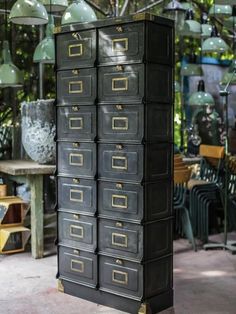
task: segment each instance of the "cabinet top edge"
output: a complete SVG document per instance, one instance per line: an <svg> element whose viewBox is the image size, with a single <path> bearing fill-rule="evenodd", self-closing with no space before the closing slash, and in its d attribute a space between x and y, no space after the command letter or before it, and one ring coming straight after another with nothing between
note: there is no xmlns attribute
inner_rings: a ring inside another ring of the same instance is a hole
<svg viewBox="0 0 236 314"><path fill-rule="evenodd" d="M135 22L149 21L153 22L157 24L165 25L170 27L174 27L174 21L171 19L161 16L154 15L149 13L137 13L139 14L135 14L124 17L109 18L101 20L96 21L91 23L85 22L87 23L74 23L69 25L65 25L57 27L54 28L54 34L57 34L70 32L77 31L86 30L105 27L120 24L125 24Z"/></svg>

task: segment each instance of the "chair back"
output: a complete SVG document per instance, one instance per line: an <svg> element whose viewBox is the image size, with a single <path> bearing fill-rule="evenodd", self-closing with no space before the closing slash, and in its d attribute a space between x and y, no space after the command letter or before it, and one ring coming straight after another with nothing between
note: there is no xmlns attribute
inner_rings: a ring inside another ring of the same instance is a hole
<svg viewBox="0 0 236 314"><path fill-rule="evenodd" d="M175 185L179 184L183 185L187 184L188 180L189 181L191 174L191 169L186 168L184 169L180 169L174 170L174 183Z"/></svg>

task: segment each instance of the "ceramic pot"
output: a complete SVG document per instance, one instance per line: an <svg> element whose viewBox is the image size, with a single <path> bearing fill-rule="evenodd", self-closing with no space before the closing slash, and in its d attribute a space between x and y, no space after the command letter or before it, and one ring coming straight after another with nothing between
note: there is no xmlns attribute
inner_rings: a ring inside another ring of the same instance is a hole
<svg viewBox="0 0 236 314"><path fill-rule="evenodd" d="M26 102L21 103L22 126L22 143L27 153L31 159L41 164L55 164L56 149L56 145L54 139L56 134L56 130L55 121L56 121L55 112L54 100L36 100L38 101Z"/></svg>

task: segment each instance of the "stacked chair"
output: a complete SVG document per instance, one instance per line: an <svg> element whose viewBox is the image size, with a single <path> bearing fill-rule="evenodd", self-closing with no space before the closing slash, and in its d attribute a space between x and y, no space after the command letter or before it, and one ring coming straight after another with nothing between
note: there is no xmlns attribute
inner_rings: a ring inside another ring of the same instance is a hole
<svg viewBox="0 0 236 314"><path fill-rule="evenodd" d="M222 201L220 195L221 195L222 179L223 178L222 173L224 158L224 147L220 146L200 145L200 155L202 158L200 166L200 171L196 178L189 180L188 184L189 194L189 200L190 216L192 221L193 231L196 236L204 243L208 243L209 223L209 209L214 206L214 211L211 216L216 219L216 212L217 208L222 208Z"/></svg>
<svg viewBox="0 0 236 314"><path fill-rule="evenodd" d="M174 198L175 220L175 230L178 234L185 235L188 239L192 245L195 252L196 250L196 246L191 222L188 210L186 206L187 192L187 186L191 175L191 171L184 163L182 159L181 155L175 155L174 162Z"/></svg>

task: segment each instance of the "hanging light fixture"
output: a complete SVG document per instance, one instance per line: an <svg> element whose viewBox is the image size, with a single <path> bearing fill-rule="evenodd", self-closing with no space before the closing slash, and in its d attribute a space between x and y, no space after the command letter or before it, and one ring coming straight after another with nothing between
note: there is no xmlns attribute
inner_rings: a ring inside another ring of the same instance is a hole
<svg viewBox="0 0 236 314"><path fill-rule="evenodd" d="M33 60L36 63L43 63L47 64L51 63L55 63L55 44L53 35L54 25L54 19L52 15L50 13L49 18L49 22L46 28L46 36L37 46L34 53Z"/></svg>
<svg viewBox="0 0 236 314"><path fill-rule="evenodd" d="M184 24L183 29L181 32L182 37L183 36L187 36L196 38L200 38L201 34L201 24L198 22L194 20L194 14L192 10L190 9L188 10L187 11L186 16Z"/></svg>
<svg viewBox="0 0 236 314"><path fill-rule="evenodd" d="M213 4L210 9L209 11L209 15L212 16L221 17L219 18L224 18L224 17L232 15L232 7L230 5L226 4Z"/></svg>
<svg viewBox="0 0 236 314"><path fill-rule="evenodd" d="M68 6L68 1L66 0L41 0L41 2L44 6L48 12L60 12L65 10Z"/></svg>
<svg viewBox="0 0 236 314"><path fill-rule="evenodd" d="M62 17L62 21L61 23L62 25L75 23L84 22L92 22L97 20L96 14L95 13L93 9L83 0L73 0L72 4L66 9Z"/></svg>
<svg viewBox="0 0 236 314"><path fill-rule="evenodd" d="M3 63L0 67L0 86L1 88L8 87L21 87L23 84L23 73L13 64L9 47L9 42L6 40L4 40L3 43L2 58L3 56ZM7 0L5 0L5 39L7 39Z"/></svg>
<svg viewBox="0 0 236 314"><path fill-rule="evenodd" d="M185 8L186 11L190 9L190 11L191 9L194 13L195 11L194 7L191 2L181 2L181 4L184 10Z"/></svg>
<svg viewBox="0 0 236 314"><path fill-rule="evenodd" d="M217 4L224 4L231 5L235 5L235 0L215 0L214 3Z"/></svg>
<svg viewBox="0 0 236 314"><path fill-rule="evenodd" d="M189 99L189 105L192 106L211 106L215 105L215 102L211 94L205 92L205 84L203 80L200 80L198 86L198 91L192 94Z"/></svg>
<svg viewBox="0 0 236 314"><path fill-rule="evenodd" d="M163 10L163 14L164 12L167 16L167 17L175 20L175 24L176 28L177 31L181 31L183 27L184 23L184 20L186 9L183 8L181 3L176 0L172 0L171 2L167 4L167 5Z"/></svg>
<svg viewBox="0 0 236 314"><path fill-rule="evenodd" d="M203 11L201 18L201 26L202 30L201 37L203 38L207 38L211 36L212 28L212 24L211 26L208 22L208 17L206 13L204 12Z"/></svg>
<svg viewBox="0 0 236 314"><path fill-rule="evenodd" d="M197 63L197 56L195 54L191 54L189 57L189 63L182 65L180 74L182 75L180 76L189 76L187 77L194 76L202 76L203 74L202 67L198 64Z"/></svg>
<svg viewBox="0 0 236 314"><path fill-rule="evenodd" d="M48 22L48 17L47 12L44 6L39 2L35 0L17 0L13 6L10 12L9 19L12 23L26 25L38 25L47 24Z"/></svg>
<svg viewBox="0 0 236 314"><path fill-rule="evenodd" d="M220 37L217 29L216 26L213 26L212 28L211 37L206 39L203 43L202 46L202 52L215 52L222 53L228 50L229 48L229 47L221 37Z"/></svg>

